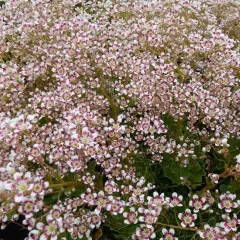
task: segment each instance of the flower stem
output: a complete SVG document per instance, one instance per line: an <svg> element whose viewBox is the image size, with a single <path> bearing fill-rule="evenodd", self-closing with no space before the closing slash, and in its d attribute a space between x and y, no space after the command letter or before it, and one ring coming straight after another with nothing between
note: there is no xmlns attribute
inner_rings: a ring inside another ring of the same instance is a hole
<svg viewBox="0 0 240 240"><path fill-rule="evenodd" d="M73 186L73 187L77 185L82 185L80 184L82 183L73 181L71 182L65 182L57 184L50 184L49 186L50 190L52 187L53 189L58 188L66 187Z"/></svg>
<svg viewBox="0 0 240 240"><path fill-rule="evenodd" d="M169 227L177 229L185 230L190 231L196 231L194 232L198 231L198 229L192 228L186 228L179 226L171 225L158 222L157 224L165 227Z"/></svg>
<svg viewBox="0 0 240 240"><path fill-rule="evenodd" d="M99 89L101 93L102 93L105 98L107 98L111 106L112 116L116 121L118 114L118 110L116 105L107 92L103 87L100 87Z"/></svg>

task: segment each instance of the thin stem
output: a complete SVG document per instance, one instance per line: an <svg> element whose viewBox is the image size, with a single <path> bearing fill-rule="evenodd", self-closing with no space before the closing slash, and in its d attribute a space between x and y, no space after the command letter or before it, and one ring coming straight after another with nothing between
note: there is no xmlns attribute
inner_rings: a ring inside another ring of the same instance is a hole
<svg viewBox="0 0 240 240"><path fill-rule="evenodd" d="M116 105L107 92L103 87L100 87L99 89L101 93L102 93L105 98L107 98L111 106L112 114L113 118L116 119L117 119L118 113L117 107Z"/></svg>
<svg viewBox="0 0 240 240"><path fill-rule="evenodd" d="M21 227L23 228L21 229L29 229L27 227L17 222L11 221L11 223L15 224Z"/></svg>
<svg viewBox="0 0 240 240"><path fill-rule="evenodd" d="M82 183L73 181L71 182L65 182L57 184L50 184L49 186L50 190L51 188L55 189L56 188L60 188L64 187L73 186L73 187L78 185L82 185L80 184Z"/></svg>
<svg viewBox="0 0 240 240"><path fill-rule="evenodd" d="M179 220L178 220L176 212L174 208L172 208L172 209L174 213L175 219L178 226L180 225L179 222Z"/></svg>
<svg viewBox="0 0 240 240"><path fill-rule="evenodd" d="M214 188L225 179L230 176L233 176L234 167L229 168L225 169L225 171L220 174L219 175L219 179L222 179L219 183L215 184L212 182L208 183L201 191L201 192L205 192L206 190L210 190Z"/></svg>
<svg viewBox="0 0 240 240"><path fill-rule="evenodd" d="M186 228L178 226L172 225L161 223L157 222L159 223L155 223L162 226L174 228L184 230L190 231L194 231L194 232L198 231L198 229L192 228Z"/></svg>
<svg viewBox="0 0 240 240"><path fill-rule="evenodd" d="M198 234L196 233L192 236L191 240L196 238L194 237Z"/></svg>

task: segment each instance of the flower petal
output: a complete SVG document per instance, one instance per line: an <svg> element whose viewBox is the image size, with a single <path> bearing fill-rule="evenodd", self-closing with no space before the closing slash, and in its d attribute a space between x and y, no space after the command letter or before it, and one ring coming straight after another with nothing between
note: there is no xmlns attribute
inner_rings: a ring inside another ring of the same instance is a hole
<svg viewBox="0 0 240 240"><path fill-rule="evenodd" d="M22 193L17 193L19 194L15 195L14 200L16 203L19 203L23 201L24 199L24 197Z"/></svg>
<svg viewBox="0 0 240 240"><path fill-rule="evenodd" d="M168 232L169 231L165 228L164 229L163 227L162 232L165 236Z"/></svg>
<svg viewBox="0 0 240 240"><path fill-rule="evenodd" d="M40 240L47 240L48 238L49 237L45 235L47 234L42 234L39 239Z"/></svg>

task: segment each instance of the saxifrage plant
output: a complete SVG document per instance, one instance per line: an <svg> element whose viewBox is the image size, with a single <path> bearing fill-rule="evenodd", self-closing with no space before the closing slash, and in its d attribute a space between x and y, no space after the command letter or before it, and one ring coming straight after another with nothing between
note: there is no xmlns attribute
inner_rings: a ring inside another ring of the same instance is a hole
<svg viewBox="0 0 240 240"><path fill-rule="evenodd" d="M10 222L16 222L20 216L26 217L21 225L29 230L28 240L61 239L159 239L163 240L184 239L239 239L240 153L240 92L239 88L240 68L239 38L240 34L240 7L238 3L228 0L105 0L101 1L67 0L9 0L1 3L0 16L0 200L0 221L2 230Z"/></svg>

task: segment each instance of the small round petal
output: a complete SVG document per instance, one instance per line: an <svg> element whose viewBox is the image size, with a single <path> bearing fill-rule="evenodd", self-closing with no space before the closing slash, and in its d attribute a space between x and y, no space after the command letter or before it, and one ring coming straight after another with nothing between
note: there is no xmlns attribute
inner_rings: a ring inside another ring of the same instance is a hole
<svg viewBox="0 0 240 240"><path fill-rule="evenodd" d="M183 222L181 222L181 226L185 228L186 226L187 225Z"/></svg>
<svg viewBox="0 0 240 240"><path fill-rule="evenodd" d="M46 234L42 234L39 239L40 240L48 240L48 236Z"/></svg>
<svg viewBox="0 0 240 240"><path fill-rule="evenodd" d="M18 193L14 198L14 201L17 203L19 203L23 201L24 199L24 195L22 193Z"/></svg>
<svg viewBox="0 0 240 240"><path fill-rule="evenodd" d="M182 213L179 213L178 216L179 219L183 220L184 216Z"/></svg>
<svg viewBox="0 0 240 240"><path fill-rule="evenodd" d="M164 229L163 227L162 232L165 236L168 232L169 231L165 228Z"/></svg>

